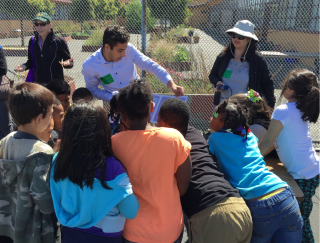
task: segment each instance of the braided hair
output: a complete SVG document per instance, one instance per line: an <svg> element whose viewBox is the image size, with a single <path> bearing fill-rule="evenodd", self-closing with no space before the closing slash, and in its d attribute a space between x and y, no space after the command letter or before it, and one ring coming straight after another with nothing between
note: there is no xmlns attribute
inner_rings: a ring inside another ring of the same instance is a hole
<svg viewBox="0 0 320 243"><path fill-rule="evenodd" d="M279 101L280 105L284 91L288 88L294 91L294 97L292 97L297 99L296 106L303 114L301 118L304 121L309 121L315 123L317 122L319 115L319 94L320 94L319 90L318 79L316 75L312 72L306 69L295 69L290 72L285 78L283 83L283 87Z"/></svg>
<svg viewBox="0 0 320 243"><path fill-rule="evenodd" d="M246 136L247 136L249 128L250 128L250 119L246 111L239 105L228 103L228 101L224 100L218 107L217 113L223 113L224 115L224 128L229 129L231 129L232 134L241 135L243 129L239 130L240 125L244 130L245 128Z"/></svg>

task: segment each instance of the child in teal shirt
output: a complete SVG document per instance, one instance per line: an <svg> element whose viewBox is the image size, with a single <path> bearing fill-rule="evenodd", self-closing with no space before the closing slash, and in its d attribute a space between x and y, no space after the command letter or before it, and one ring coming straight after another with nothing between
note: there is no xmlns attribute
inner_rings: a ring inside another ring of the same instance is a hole
<svg viewBox="0 0 320 243"><path fill-rule="evenodd" d="M210 121L210 128L213 132L209 138L209 149L217 158L221 170L233 186L239 190L240 194L245 200L251 212L253 223L252 243L277 242L286 242L297 243L301 241L302 229L302 220L297 200L296 200L291 188L277 176L268 170L258 147L258 139L250 132L248 115L238 106L225 101L216 107L214 114Z"/></svg>

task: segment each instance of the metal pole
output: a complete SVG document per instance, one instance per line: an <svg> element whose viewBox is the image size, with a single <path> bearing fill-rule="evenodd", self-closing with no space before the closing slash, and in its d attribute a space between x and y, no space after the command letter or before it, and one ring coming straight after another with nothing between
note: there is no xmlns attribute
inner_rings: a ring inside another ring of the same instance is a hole
<svg viewBox="0 0 320 243"><path fill-rule="evenodd" d="M146 14L147 6L147 0L143 0L141 1L142 7L141 20L141 27L142 47L142 53L145 54L146 54L146 42L147 24L147 18ZM142 77L146 77L146 75L145 70L142 70Z"/></svg>

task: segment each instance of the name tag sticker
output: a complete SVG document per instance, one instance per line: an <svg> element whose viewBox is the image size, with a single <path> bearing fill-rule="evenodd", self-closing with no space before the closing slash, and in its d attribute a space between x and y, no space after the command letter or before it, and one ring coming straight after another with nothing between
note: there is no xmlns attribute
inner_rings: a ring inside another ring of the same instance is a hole
<svg viewBox="0 0 320 243"><path fill-rule="evenodd" d="M225 70L225 71L222 76L223 77L229 79L231 78L232 71L230 70Z"/></svg>
<svg viewBox="0 0 320 243"><path fill-rule="evenodd" d="M105 85L110 84L114 82L114 80L111 74L107 74L106 76L100 77L100 81Z"/></svg>

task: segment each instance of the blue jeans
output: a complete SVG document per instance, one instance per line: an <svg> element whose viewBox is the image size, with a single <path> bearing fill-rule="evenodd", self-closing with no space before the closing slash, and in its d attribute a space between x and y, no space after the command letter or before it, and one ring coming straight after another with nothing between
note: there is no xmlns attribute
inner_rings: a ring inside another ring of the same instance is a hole
<svg viewBox="0 0 320 243"><path fill-rule="evenodd" d="M251 243L271 243L271 239L273 243L282 243L286 242L291 243L301 243L302 235L303 220L300 212L299 205L290 187L287 187L286 189L264 200L245 201L250 210L253 222L253 229Z"/></svg>

